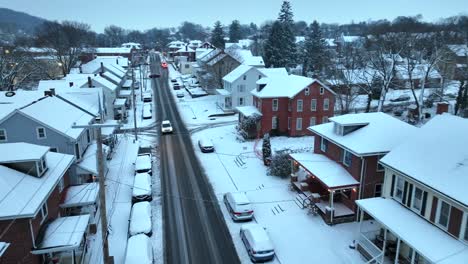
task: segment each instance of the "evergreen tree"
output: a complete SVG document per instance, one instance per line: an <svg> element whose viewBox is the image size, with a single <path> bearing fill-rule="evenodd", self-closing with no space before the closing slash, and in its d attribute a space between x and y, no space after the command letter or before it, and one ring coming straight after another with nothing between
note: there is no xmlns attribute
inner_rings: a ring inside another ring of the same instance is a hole
<svg viewBox="0 0 468 264"><path fill-rule="evenodd" d="M308 34L306 38L305 49L306 50L304 60L304 73L310 71L316 74L318 74L326 68L327 58L326 44L321 31L320 26L317 21L312 21L314 22L310 25Z"/></svg>
<svg viewBox="0 0 468 264"><path fill-rule="evenodd" d="M229 42L233 43L237 43L242 37L241 26L238 20L234 20L231 24L229 28L229 38L230 38Z"/></svg>
<svg viewBox="0 0 468 264"><path fill-rule="evenodd" d="M268 133L264 135L263 139L262 148L263 160L265 165L266 165L270 162L271 156L271 146L269 134Z"/></svg>
<svg viewBox="0 0 468 264"><path fill-rule="evenodd" d="M289 1L284 1L277 21L274 22L271 28L270 33L264 47L265 53L265 60L268 67L284 67L294 63L296 56L296 52L295 37L293 31L293 26L294 24L292 11Z"/></svg>
<svg viewBox="0 0 468 264"><path fill-rule="evenodd" d="M224 33L222 25L220 21L216 21L211 36L211 44L218 48L223 49L224 49L225 46Z"/></svg>

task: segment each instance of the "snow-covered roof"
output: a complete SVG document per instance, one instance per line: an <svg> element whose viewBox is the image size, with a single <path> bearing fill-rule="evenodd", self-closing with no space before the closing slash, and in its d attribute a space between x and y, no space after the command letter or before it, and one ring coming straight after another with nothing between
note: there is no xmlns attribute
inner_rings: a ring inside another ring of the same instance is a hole
<svg viewBox="0 0 468 264"><path fill-rule="evenodd" d="M254 115L262 116L261 112L255 107L253 106L238 106L240 107L236 107L236 108L243 116L250 117Z"/></svg>
<svg viewBox="0 0 468 264"><path fill-rule="evenodd" d="M331 38L325 38L325 42L328 47L335 47L337 46L335 42L335 39Z"/></svg>
<svg viewBox="0 0 468 264"><path fill-rule="evenodd" d="M150 240L147 235L141 234L136 235L132 236L128 239L125 260L124 264L153 264L153 256L152 245Z"/></svg>
<svg viewBox="0 0 468 264"><path fill-rule="evenodd" d="M448 48L458 56L460 57L464 57L468 56L468 46L465 44L461 44L459 45L447 45Z"/></svg>
<svg viewBox="0 0 468 264"><path fill-rule="evenodd" d="M31 176L4 166L0 165L0 190L0 219L22 218L33 217L38 211L43 203L72 164L74 160L74 156L60 153L48 152L46 155L46 161L48 168L42 177L37 177Z"/></svg>
<svg viewBox="0 0 468 264"><path fill-rule="evenodd" d="M431 263L437 263L452 264L465 263L468 258L468 246L457 240L413 212L392 199L386 199L378 197L366 199L356 201L359 207L383 225L394 235L398 236L404 243L413 248L422 256ZM434 166L427 166L432 168Z"/></svg>
<svg viewBox="0 0 468 264"><path fill-rule="evenodd" d="M5 92L0 92L0 122L14 111L18 109L45 96L43 91L34 91L16 90L15 95L11 97L7 97Z"/></svg>
<svg viewBox="0 0 468 264"><path fill-rule="evenodd" d="M136 158L135 166L135 170L150 169L151 167L151 157L148 155L141 155Z"/></svg>
<svg viewBox="0 0 468 264"><path fill-rule="evenodd" d="M247 65L259 67L264 67L265 65L264 61L262 56L251 56L244 58L244 59L242 63Z"/></svg>
<svg viewBox="0 0 468 264"><path fill-rule="evenodd" d="M28 161L39 160L48 152L50 148L46 146L37 145L28 143L20 142L15 143L10 143L0 144L0 163L10 163L20 161Z"/></svg>
<svg viewBox="0 0 468 264"><path fill-rule="evenodd" d="M343 68L342 73L345 79L348 84L370 84L374 81L375 75L376 71L369 68L365 68L367 69L354 69L356 70L344 69ZM336 80L331 80L332 84L336 83Z"/></svg>
<svg viewBox="0 0 468 264"><path fill-rule="evenodd" d="M331 122L310 127L308 129L313 132L318 134L339 145L359 156L372 155L389 152L402 142L407 137L417 132L417 128L387 114L379 112L369 113L348 114L329 118ZM346 125L366 125L358 129L343 136L336 133L334 129L335 123Z"/></svg>
<svg viewBox="0 0 468 264"><path fill-rule="evenodd" d="M45 126L49 127L64 135L76 140L85 129L83 128L72 128L73 125L87 125L91 123L94 117L91 115L68 103L54 96L46 97L19 110L20 112L41 123Z"/></svg>
<svg viewBox="0 0 468 264"><path fill-rule="evenodd" d="M241 64L229 73L223 77L223 81L226 81L231 83L235 81L242 76L248 72L249 70L254 69L254 67L242 64Z"/></svg>
<svg viewBox="0 0 468 264"><path fill-rule="evenodd" d="M411 72L411 77L413 80L416 79L423 79L425 76L429 68L429 64L417 64L419 65L415 65ZM408 65L396 65L395 70L396 68L396 74L397 78L404 80L409 80L410 76L408 68ZM431 78L438 79L442 78L438 71L433 67L429 70L428 78Z"/></svg>
<svg viewBox="0 0 468 264"><path fill-rule="evenodd" d="M103 73L102 72L102 76L105 78L106 78L113 83L117 85L119 85L119 84L121 80L122 79L112 73L107 71Z"/></svg>
<svg viewBox="0 0 468 264"><path fill-rule="evenodd" d="M139 234L146 234L150 233L152 229L151 214L151 206L149 202L145 201L136 203L132 206L130 221L129 232L131 236Z"/></svg>
<svg viewBox="0 0 468 264"><path fill-rule="evenodd" d="M95 48L95 53L104 54L130 54L132 50L132 48L122 47L115 47L111 48L105 47L107 48Z"/></svg>
<svg viewBox="0 0 468 264"><path fill-rule="evenodd" d="M97 87L101 87L106 88L112 91L114 91L117 89L117 85L98 75L92 78L93 84L93 85Z"/></svg>
<svg viewBox="0 0 468 264"><path fill-rule="evenodd" d="M81 78L83 79L78 79L73 81L65 80L67 79L57 80L43 80L39 81L39 83L37 89L41 91L44 91L52 89L50 88L57 89L67 89L73 87L80 87L87 83L87 78Z"/></svg>
<svg viewBox="0 0 468 264"><path fill-rule="evenodd" d="M196 60L202 59L204 57L214 50L215 49L207 48L197 48L196 51Z"/></svg>
<svg viewBox="0 0 468 264"><path fill-rule="evenodd" d="M212 66L214 65L229 55L225 53L221 53L223 54L218 54L218 55L207 62L207 65Z"/></svg>
<svg viewBox="0 0 468 264"><path fill-rule="evenodd" d="M26 52L33 53L56 53L57 51L55 49L51 48L33 47L19 47L15 50Z"/></svg>
<svg viewBox="0 0 468 264"><path fill-rule="evenodd" d="M79 207L84 206L96 204L99 188L98 182L87 183L73 186L69 186L65 191L65 197L60 207L63 208Z"/></svg>
<svg viewBox="0 0 468 264"><path fill-rule="evenodd" d="M344 42L350 43L355 42L361 40L362 37L358 36L346 36L342 35L341 37Z"/></svg>
<svg viewBox="0 0 468 264"><path fill-rule="evenodd" d="M97 144L94 140L87 148L80 162L76 164L78 168L79 168L89 173L94 175L98 175L97 156ZM109 147L105 145L103 145L103 155L105 156L107 152L108 150L109 152Z"/></svg>
<svg viewBox="0 0 468 264"><path fill-rule="evenodd" d="M225 89L216 89L216 93L219 95L226 96L230 96L231 94L232 93Z"/></svg>
<svg viewBox="0 0 468 264"><path fill-rule="evenodd" d="M79 247L87 230L90 217L90 215L84 215L59 217L48 224L41 240L31 252L34 254L41 254L65 251L70 251Z"/></svg>
<svg viewBox="0 0 468 264"><path fill-rule="evenodd" d="M114 64L118 65L122 67L128 67L129 63L129 59L127 57L119 56L96 56L95 60L104 62L104 64Z"/></svg>
<svg viewBox="0 0 468 264"><path fill-rule="evenodd" d="M289 75L287 76L279 76L267 77L266 80L259 79L266 82L266 86L262 90L258 91L255 89L250 92L255 96L261 98L270 98L285 97L292 98L311 84L317 80L311 78L295 75Z"/></svg>
<svg viewBox="0 0 468 264"><path fill-rule="evenodd" d="M87 111L95 116L99 116L100 114L99 104L99 100L101 100L101 110L104 105L103 101L104 97L101 88L72 88L70 89L62 89L56 90L56 95L74 104Z"/></svg>
<svg viewBox="0 0 468 264"><path fill-rule="evenodd" d="M306 39L305 36L296 36L295 38L295 42L296 44L301 42L305 42Z"/></svg>
<svg viewBox="0 0 468 264"><path fill-rule="evenodd" d="M205 63L207 62L218 55L223 51L219 49L213 49L208 51L207 51L199 56L200 60Z"/></svg>
<svg viewBox="0 0 468 264"><path fill-rule="evenodd" d="M418 133L404 138L404 140L382 159L380 163L391 167L467 206L468 206L468 194L465 189L468 184L468 120L448 114L437 115L423 126L418 129ZM398 131L396 129L391 129L392 134Z"/></svg>
<svg viewBox="0 0 468 264"><path fill-rule="evenodd" d="M116 107L121 107L125 106L125 105L127 101L127 99L122 98L119 98L115 99L113 106L114 105Z"/></svg>
<svg viewBox="0 0 468 264"><path fill-rule="evenodd" d="M288 74L286 68L282 67L280 68L257 68L259 71L268 77L279 76L287 76Z"/></svg>
<svg viewBox="0 0 468 264"><path fill-rule="evenodd" d="M195 50L188 46L184 46L186 47L183 47L176 51L177 52L195 52Z"/></svg>
<svg viewBox="0 0 468 264"><path fill-rule="evenodd" d="M151 176L147 173L137 173L134 178L133 191L133 197L141 196L146 195L151 195Z"/></svg>
<svg viewBox="0 0 468 264"><path fill-rule="evenodd" d="M237 204L249 204L250 202L245 193L239 192L235 192L231 193L234 200Z"/></svg>
<svg viewBox="0 0 468 264"><path fill-rule="evenodd" d="M358 185L359 183L344 167L330 159L324 155L312 153L300 153L290 154L290 156L304 167L308 171L320 180L324 184L329 188L333 189Z"/></svg>

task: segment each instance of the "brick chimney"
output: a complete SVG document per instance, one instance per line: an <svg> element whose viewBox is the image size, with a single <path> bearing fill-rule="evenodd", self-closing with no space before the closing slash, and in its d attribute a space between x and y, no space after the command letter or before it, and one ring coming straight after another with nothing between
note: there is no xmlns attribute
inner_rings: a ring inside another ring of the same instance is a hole
<svg viewBox="0 0 468 264"><path fill-rule="evenodd" d="M439 102L438 104L437 102L436 114L440 114L447 113L449 109L449 104L445 102Z"/></svg>
<svg viewBox="0 0 468 264"><path fill-rule="evenodd" d="M50 92L52 96L55 96L56 95L55 90L55 88L50 88Z"/></svg>
<svg viewBox="0 0 468 264"><path fill-rule="evenodd" d="M83 73L82 69L82 65L80 65L79 68L79 73Z"/></svg>
<svg viewBox="0 0 468 264"><path fill-rule="evenodd" d="M75 84L73 82L69 82L69 87L71 87Z"/></svg>
<svg viewBox="0 0 468 264"><path fill-rule="evenodd" d="M91 88L92 88L93 84L92 86L92 80L90 76L88 76L88 87Z"/></svg>

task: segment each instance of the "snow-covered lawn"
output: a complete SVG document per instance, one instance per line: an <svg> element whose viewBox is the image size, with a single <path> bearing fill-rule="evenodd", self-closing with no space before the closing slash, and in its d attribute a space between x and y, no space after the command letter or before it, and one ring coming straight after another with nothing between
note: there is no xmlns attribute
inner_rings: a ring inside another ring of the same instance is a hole
<svg viewBox="0 0 468 264"><path fill-rule="evenodd" d="M243 263L251 262L239 236L239 231L242 223L233 223L222 201L223 194L227 192L245 192L254 207L256 221L266 228L274 244L277 255L276 263L302 263L306 260L311 263L321 263L325 261L329 263L363 263L359 253L348 247L357 234L357 223L350 223L333 226L326 225L320 216L308 215L306 210L300 209L294 202L296 193L289 190L289 180L267 175L267 171L261 160L254 153L254 142L243 142L238 140L234 125L212 128L193 134L192 139L198 157L215 191L238 253ZM306 150L311 151L313 144L313 137L290 138L278 137L271 140L272 150L278 150L288 148L294 150ZM215 147L215 152L207 154L200 152L197 146L198 139L202 137L210 138L213 142ZM261 149L261 141L257 147Z"/></svg>

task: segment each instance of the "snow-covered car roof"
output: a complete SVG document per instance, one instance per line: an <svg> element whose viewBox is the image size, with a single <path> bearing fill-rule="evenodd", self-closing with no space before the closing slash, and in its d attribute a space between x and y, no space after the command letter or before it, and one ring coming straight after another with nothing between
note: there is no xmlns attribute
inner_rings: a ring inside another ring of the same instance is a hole
<svg viewBox="0 0 468 264"><path fill-rule="evenodd" d="M152 227L151 218L151 207L149 202L145 201L139 202L134 204L132 208L130 220L130 225L129 229L130 235L134 235L143 233L147 234L151 232Z"/></svg>
<svg viewBox="0 0 468 264"><path fill-rule="evenodd" d="M142 170L151 169L151 159L150 155L138 155L135 164L135 170Z"/></svg>
<svg viewBox="0 0 468 264"><path fill-rule="evenodd" d="M131 236L128 240L125 260L125 264L153 264L153 257L152 246L150 240L147 235L141 234L137 234L139 235Z"/></svg>
<svg viewBox="0 0 468 264"><path fill-rule="evenodd" d="M250 243L252 243L252 248L253 248L257 251L275 250L274 249L274 247L267 233L263 227L261 225L257 224L245 224L241 227L244 232L250 233L250 237L251 239Z"/></svg>
<svg viewBox="0 0 468 264"><path fill-rule="evenodd" d="M151 195L151 178L149 174L147 173L139 173L135 175L133 189L133 197L148 195Z"/></svg>

